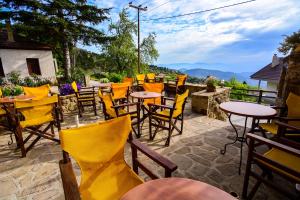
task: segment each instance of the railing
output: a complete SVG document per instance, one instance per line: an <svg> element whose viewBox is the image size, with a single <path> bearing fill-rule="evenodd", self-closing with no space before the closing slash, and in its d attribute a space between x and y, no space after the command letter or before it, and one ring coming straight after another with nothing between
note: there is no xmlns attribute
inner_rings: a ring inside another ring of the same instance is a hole
<svg viewBox="0 0 300 200"><path fill-rule="evenodd" d="M255 102L259 104L263 103L264 104L272 105L275 104L276 97L277 95L277 91L258 90L252 89L242 89L232 88L230 95L230 98L233 100L244 101Z"/></svg>

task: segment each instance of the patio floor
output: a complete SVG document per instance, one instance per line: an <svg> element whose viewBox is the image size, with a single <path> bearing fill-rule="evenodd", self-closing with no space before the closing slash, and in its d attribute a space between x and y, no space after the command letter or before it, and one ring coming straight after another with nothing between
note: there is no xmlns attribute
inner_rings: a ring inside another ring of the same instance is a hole
<svg viewBox="0 0 300 200"><path fill-rule="evenodd" d="M247 152L247 147L244 148L243 157L242 174L238 176L239 150L238 145L230 146L225 155L220 155L220 149L234 137L233 129L227 122L211 119L201 115L194 113L190 110L189 104L185 112L184 131L182 135L173 134L169 148L164 146L166 136L166 132L162 132L158 133L154 141L148 141L148 124L145 122L140 140L145 143L151 148L166 156L178 165L178 169L172 176L185 177L205 182L220 188L228 192L235 192L241 195ZM15 143L11 145L6 144L10 139L9 132L0 127L0 199L37 199L41 200L64 199L58 163L62 156L60 146L51 141L43 139L38 142L32 150L28 153L26 158L20 158L20 151L15 149L16 147ZM275 191L262 185L253 199L286 199ZM96 117L91 113L86 112L80 122L85 124L104 119L101 114ZM162 176L164 171L159 168L145 157L141 157L153 170ZM62 124L63 128L67 128L75 124L74 119L74 115L66 115L65 123ZM274 176L274 181L278 182L294 191L294 185L287 183L279 177ZM126 159L130 164L130 149L127 145L125 155ZM80 169L75 165L75 174L80 178ZM236 118L234 121L239 124L243 122L241 118Z"/></svg>

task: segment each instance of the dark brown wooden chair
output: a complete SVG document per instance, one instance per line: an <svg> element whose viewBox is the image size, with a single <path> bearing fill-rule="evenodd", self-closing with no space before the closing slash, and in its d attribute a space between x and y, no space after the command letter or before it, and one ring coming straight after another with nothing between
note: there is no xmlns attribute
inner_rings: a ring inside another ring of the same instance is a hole
<svg viewBox="0 0 300 200"><path fill-rule="evenodd" d="M166 158L160 155L137 140L132 140L130 136L130 118L128 115L103 122L89 125L75 129L69 129L61 131L60 135L63 152L63 159L59 163L65 198L66 200L89 199L120 199L126 192L144 182L142 178L138 176L139 168L145 172L150 178L155 179L160 178L150 170L138 157L138 152L143 154L165 169L165 177L170 177L172 173L177 169L176 165ZM80 191L79 189L73 169L69 154L74 158L80 167L81 171L81 175ZM126 163L124 157L124 151L126 140L128 141L131 147L132 159L132 170ZM79 139L86 136L84 141Z"/></svg>
<svg viewBox="0 0 300 200"><path fill-rule="evenodd" d="M180 74L176 77L175 83L169 83L169 81L166 85L166 93L167 93L169 97L170 95L171 94L180 94L184 93L185 89L186 91L185 83L187 79L187 75L183 74L184 75Z"/></svg>
<svg viewBox="0 0 300 200"><path fill-rule="evenodd" d="M152 104L150 103L148 104L149 108L149 136L151 140L153 140L159 130L160 129L164 130L168 130L168 136L165 145L169 147L171 136L175 128L179 133L180 134L182 134L183 130L184 110L186 102L189 92L189 90L186 90L183 94L179 95L176 95L175 99L164 97L164 101L169 100L173 101L173 105L172 106L164 105ZM179 120L181 123L180 128L177 127L176 124ZM154 133L152 133L152 126L155 127ZM167 123L167 126L165 126L165 123Z"/></svg>
<svg viewBox="0 0 300 200"><path fill-rule="evenodd" d="M273 188L284 195L286 197L292 199L300 199L300 194L292 193L272 180L272 173L278 174L280 176L293 183L293 184L300 183L300 146L297 142L291 141L286 138L279 138L275 141L259 136L255 135L251 133L247 133L247 137L249 140L249 149L245 175L242 196L245 199L252 199L255 193L261 184L262 183ZM251 176L257 180L252 190L248 193L249 180ZM262 146L264 145L270 148L266 153L259 153L258 147ZM260 174L253 169L252 165L256 165L260 168L262 172ZM285 128L295 128L281 122L277 125L281 126L285 126Z"/></svg>
<svg viewBox="0 0 300 200"><path fill-rule="evenodd" d="M141 136L141 128L140 123L141 119L140 114L140 104L139 102L129 103L115 104L115 102L111 94L105 94L100 97L101 99L100 103L102 103L102 107L105 119L106 120L111 119L122 116L129 115L131 116L132 129L136 136L139 137ZM134 109L130 111L130 107L134 107Z"/></svg>
<svg viewBox="0 0 300 200"><path fill-rule="evenodd" d="M84 111L84 107L93 107L94 112L95 116L97 116L97 112L95 95L95 87L83 87L78 90L76 82L74 81L71 85L76 95L77 101L78 110L78 114L81 118Z"/></svg>

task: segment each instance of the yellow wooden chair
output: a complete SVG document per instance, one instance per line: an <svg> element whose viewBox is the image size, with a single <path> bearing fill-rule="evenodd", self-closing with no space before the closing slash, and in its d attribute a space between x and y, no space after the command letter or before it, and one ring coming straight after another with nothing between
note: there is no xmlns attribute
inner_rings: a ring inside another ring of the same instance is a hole
<svg viewBox="0 0 300 200"><path fill-rule="evenodd" d="M76 95L77 100L78 112L79 116L82 117L82 113L84 112L84 107L93 107L94 113L96 117L97 113L96 105L95 92L95 87L83 87L79 90L75 81L73 81L71 85Z"/></svg>
<svg viewBox="0 0 300 200"><path fill-rule="evenodd" d="M34 99L37 100L45 98L49 96L50 92L50 86L49 84L45 84L47 85L43 85L38 87L26 87L24 86L22 87L25 95L35 96L34 97Z"/></svg>
<svg viewBox="0 0 300 200"><path fill-rule="evenodd" d="M137 137L140 137L141 133L140 132L140 105L138 102L130 103L124 103L116 105L111 94L104 94L103 96L102 94L101 100L104 116L106 120L122 116L127 115L129 114L131 117L133 130ZM131 107L134 106L135 108L134 110L130 110L130 106Z"/></svg>
<svg viewBox="0 0 300 200"><path fill-rule="evenodd" d="M57 111L58 95L54 95L52 96L37 100L33 99L34 100L28 100L24 101L20 100L15 101L16 116L15 116L17 127L16 132L16 136L18 145L21 149L22 157L25 157L27 152L39 141L42 137L59 143L59 140L55 138L54 128L53 125L57 125L58 130L60 130L60 122L58 118L58 109ZM29 141L29 140L33 135L37 136L29 146L25 149L25 143ZM30 133L24 141L23 137L23 131L27 131ZM51 132L47 131L51 128ZM44 124L47 127L43 127Z"/></svg>
<svg viewBox="0 0 300 200"><path fill-rule="evenodd" d="M0 117L5 116L6 115L6 111L0 107ZM0 89L0 98L4 97L3 96L1 88Z"/></svg>
<svg viewBox="0 0 300 200"><path fill-rule="evenodd" d="M149 136L152 141L155 137L160 127L163 130L168 130L168 136L165 145L169 147L171 136L175 128L179 133L180 134L182 134L183 130L184 110L186 102L189 92L189 90L186 90L183 94L179 95L178 93L174 99L164 97L165 100L170 100L174 101L172 106L164 105L148 104L149 108ZM176 125L176 124L178 120L182 122L181 123L180 130ZM156 128L153 134L152 133L152 125ZM162 111L156 111L158 107L162 109ZM167 122L168 126L164 126L165 122Z"/></svg>
<svg viewBox="0 0 300 200"><path fill-rule="evenodd" d="M155 81L156 76L155 73L150 73L146 74L146 79L148 83L154 83Z"/></svg>
<svg viewBox="0 0 300 200"><path fill-rule="evenodd" d="M178 167L168 160L139 142L138 140L129 140L131 145L133 164L133 169L125 162L124 153L125 144L130 134L131 128L131 121L129 115L121 117L77 128L64 130L60 131L61 146L63 150L63 159L59 162L64 191L65 195L65 199L75 200L79 199L88 200L116 200L121 198L127 191L145 182L142 178L138 176L138 168L142 165L141 169L153 179L158 177L149 170L138 158L137 149L155 162L164 167L165 171L165 176L169 177L174 170ZM69 155L79 164L81 172L81 178L79 188L78 186L72 166Z"/></svg>
<svg viewBox="0 0 300 200"><path fill-rule="evenodd" d="M286 101L286 107L278 107L279 109L283 109L287 110L287 112L286 117L275 117L268 120L272 120L271 122L265 123L260 123L259 125L260 129L262 132L264 137L266 137L266 133L270 133L275 136L277 135L278 131L278 124L276 124L276 121L281 121L293 126L300 128L300 96L297 95L293 93L290 93ZM300 137L300 132L296 132L295 130L288 130L284 133L286 137Z"/></svg>
<svg viewBox="0 0 300 200"><path fill-rule="evenodd" d="M277 185L275 180L270 179L272 173L277 174L294 184L300 183L300 144L290 143L286 140L273 141L260 136L254 134L248 133L247 136L249 144L247 164L245 174L243 190L242 195L243 199L252 199L255 193L259 187L262 182L267 186L272 187L277 191L284 195L286 198L293 199L300 199L300 195L287 190L287 189L280 184ZM256 179L257 181L250 193L248 193L248 188L249 184L250 176ZM263 145L271 148L262 154L261 151L257 150L258 146L257 144ZM261 168L262 172L260 175L251 165L256 165Z"/></svg>
<svg viewBox="0 0 300 200"><path fill-rule="evenodd" d="M129 98L130 83L126 82L127 83L112 83L111 86L111 90L113 99L116 101L123 102L121 103L127 102L129 101L128 96Z"/></svg>

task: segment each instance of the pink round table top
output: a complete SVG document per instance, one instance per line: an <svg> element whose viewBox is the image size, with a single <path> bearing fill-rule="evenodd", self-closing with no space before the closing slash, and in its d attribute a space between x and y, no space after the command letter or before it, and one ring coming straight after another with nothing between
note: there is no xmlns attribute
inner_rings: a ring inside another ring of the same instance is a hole
<svg viewBox="0 0 300 200"><path fill-rule="evenodd" d="M13 103L17 100L22 100L26 101L31 100L36 96L28 95L18 95L20 96L10 97L12 98L6 97L0 98L0 103Z"/></svg>
<svg viewBox="0 0 300 200"><path fill-rule="evenodd" d="M102 88L111 87L111 83L101 83L97 84L98 87Z"/></svg>
<svg viewBox="0 0 300 200"><path fill-rule="evenodd" d="M241 116L253 117L258 118L271 117L276 115L277 114L276 110L268 106L266 106L259 104L244 102L225 102L220 104L220 109L228 113L229 113Z"/></svg>
<svg viewBox="0 0 300 200"><path fill-rule="evenodd" d="M184 178L162 178L164 179L159 179L148 181L132 189L123 196L120 200L158 200L162 199L167 200L236 200L234 197L224 191L213 186L202 182Z"/></svg>
<svg viewBox="0 0 300 200"><path fill-rule="evenodd" d="M162 96L162 94L154 92L140 91L142 92L134 92L129 95L135 98L144 99L148 99L160 97Z"/></svg>

